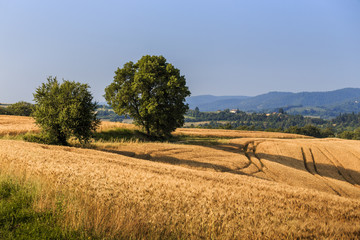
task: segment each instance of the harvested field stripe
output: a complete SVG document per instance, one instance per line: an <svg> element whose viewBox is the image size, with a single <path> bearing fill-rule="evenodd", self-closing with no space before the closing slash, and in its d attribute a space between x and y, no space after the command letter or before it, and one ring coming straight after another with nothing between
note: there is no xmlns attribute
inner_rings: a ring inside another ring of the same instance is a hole
<svg viewBox="0 0 360 240"><path fill-rule="evenodd" d="M315 160L312 149L310 147L309 149L312 159L314 166L315 172L319 175L314 175L323 181L328 187L334 191L334 193L338 195L339 196L348 196L345 191L344 191L339 188L339 191L340 189L342 193L342 194L333 187L331 185L327 179L325 178L318 172Z"/></svg>
<svg viewBox="0 0 360 240"><path fill-rule="evenodd" d="M352 177L346 170L346 169L338 160L328 149L324 148L324 149L329 155L328 155L327 154L328 158L337 169L338 173L344 180L353 185L359 187L357 183ZM340 171L343 169L344 172ZM330 155L330 158L329 156ZM349 176L346 176L347 175Z"/></svg>
<svg viewBox="0 0 360 240"><path fill-rule="evenodd" d="M301 151L303 159L305 169L311 174L314 175L310 170L307 164L307 162L305 154L303 147L301 147Z"/></svg>
<svg viewBox="0 0 360 240"><path fill-rule="evenodd" d="M320 175L317 169L316 162L315 164L315 159L311 148L309 148L309 151L311 155L312 160L314 167L315 172Z"/></svg>
<svg viewBox="0 0 360 240"><path fill-rule="evenodd" d="M326 184L332 191L334 191L335 194L339 196L347 196L349 195L345 193L347 192L342 191L341 190L342 194L329 184L327 180L320 175L314 175L323 181L325 185Z"/></svg>
<svg viewBox="0 0 360 240"><path fill-rule="evenodd" d="M311 174L315 177L319 179L324 182L324 184L330 188L336 195L340 196L347 195L344 191L340 191L342 192L342 194L329 184L327 180L320 175L317 170L313 154L311 148L309 148L309 152L310 152L312 159L312 163L313 161L315 171L318 175L315 174L311 172L307 163L307 161L305 153L303 147L301 147L301 150L303 158L305 169Z"/></svg>

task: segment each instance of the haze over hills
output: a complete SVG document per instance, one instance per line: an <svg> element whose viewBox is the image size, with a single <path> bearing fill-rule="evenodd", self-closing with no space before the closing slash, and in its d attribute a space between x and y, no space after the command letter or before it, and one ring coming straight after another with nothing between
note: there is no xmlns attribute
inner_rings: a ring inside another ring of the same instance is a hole
<svg viewBox="0 0 360 240"><path fill-rule="evenodd" d="M345 88L339 90L320 92L302 92L298 93L286 92L271 92L252 97L240 96L215 96L207 95L190 97L187 99L190 109L194 109L195 107L199 107L200 111L212 111L228 109L238 109L244 111L255 111L259 112L266 111L272 111L278 108L283 108L287 111L294 113L298 113L302 114L308 110L308 114L319 115L336 115L341 112L359 112L360 108L359 104L360 100L360 88Z"/></svg>
<svg viewBox="0 0 360 240"><path fill-rule="evenodd" d="M193 109L197 106L207 105L208 104L213 102L226 101L228 100L233 101L243 100L251 97L246 96L222 96L204 95L201 95L197 96L192 96L187 99L187 103L189 103L190 108Z"/></svg>

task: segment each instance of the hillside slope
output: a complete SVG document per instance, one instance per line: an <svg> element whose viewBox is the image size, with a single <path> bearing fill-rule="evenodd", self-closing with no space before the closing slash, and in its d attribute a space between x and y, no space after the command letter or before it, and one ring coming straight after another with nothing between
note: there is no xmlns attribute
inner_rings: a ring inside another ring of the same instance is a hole
<svg viewBox="0 0 360 240"><path fill-rule="evenodd" d="M94 223L117 229L143 229L147 226L163 232L172 229L192 238L209 238L213 237L225 239L236 238L255 238L266 237L270 238L321 237L354 237L359 232L360 220L360 201L303 188L295 187L229 171L223 172L177 166L167 163L124 156L123 154L106 153L99 151L65 147L47 146L16 141L0 140L1 169L12 170L18 174L22 173L40 178L60 188L66 186L84 196L90 208L100 210L93 212ZM246 155L234 160L233 164L247 160ZM296 175L305 182L307 178L302 176L307 171L297 170L302 173ZM176 152L176 148L168 144L166 151ZM198 155L198 159L192 157L192 161L197 161L202 158ZM280 168L270 168L272 169L285 170ZM104 223L101 219L108 219Z"/></svg>
<svg viewBox="0 0 360 240"><path fill-rule="evenodd" d="M360 141L334 139L313 139L293 134L258 132L194 129L179 129L176 134L185 140L174 143L148 142L94 142L91 149L45 145L11 140L0 140L0 164L1 174L17 175L23 179L34 179L48 185L50 190L45 198L54 198L54 205L67 202L67 208L62 210L67 217L69 223L78 228L81 222L87 227L114 236L139 239L148 237L195 239L257 239L261 238L276 239L313 238L342 239L356 239L360 232ZM115 123L103 123L99 131L104 131L118 127L134 129L134 125ZM24 124L31 124L31 118L17 118ZM12 131L11 122L16 127L16 121L7 121L7 131ZM0 135L6 135L5 129ZM69 191L70 195L62 194Z"/></svg>
<svg viewBox="0 0 360 240"><path fill-rule="evenodd" d="M360 88L345 88L339 90L323 92L302 92L298 93L284 92L271 92L252 97L237 99L233 97L229 99L221 99L221 97L215 101L206 101L206 98L201 102L201 96L190 97L188 101L192 110L196 107L192 102L192 98L197 99L197 102L202 103L197 105L201 111L212 111L228 109L239 109L245 111L258 111L290 106L329 107L333 108L337 106L341 106L345 103L352 102L360 100ZM347 108L351 105L347 104Z"/></svg>

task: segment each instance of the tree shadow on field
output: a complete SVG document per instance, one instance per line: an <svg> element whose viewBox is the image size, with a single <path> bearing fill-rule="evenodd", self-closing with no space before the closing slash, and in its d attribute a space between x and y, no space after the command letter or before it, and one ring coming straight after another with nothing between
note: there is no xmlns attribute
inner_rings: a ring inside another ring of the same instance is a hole
<svg viewBox="0 0 360 240"><path fill-rule="evenodd" d="M165 163L173 165L183 166L191 168L204 169L208 169L213 170L219 172L226 172L241 175L249 175L247 174L237 170L232 169L222 165L215 164L184 159L177 158L169 156L152 156L149 154L138 154L134 152L128 151L124 151L105 149L101 149L101 151L103 151L117 154L134 158L155 162Z"/></svg>
<svg viewBox="0 0 360 240"><path fill-rule="evenodd" d="M306 172L312 175L318 175L346 182L352 185L360 185L360 172L345 168L337 160L337 163L327 156L332 154L317 153L329 160L329 164L322 163L318 163L316 158L310 148L303 148L299 145L299 154L303 157L299 159L291 157L258 152L256 150L256 146L253 146L253 150L249 152L248 145L251 141L245 144L225 143L219 143L219 138L211 137L187 136L174 136L170 141L174 143L199 146L219 151L229 152L241 155L243 160L244 156L248 158L250 163L249 154L258 159L261 163L266 165L266 161L270 161L287 167ZM247 167L239 168L231 168L219 164L215 164L207 162L202 162L189 159L182 159L170 156L153 156L149 154L139 154L129 151L123 151L108 149L99 149L99 150L118 154L139 159L176 165L192 168L208 169L220 172L225 172L242 175L250 175L256 177L256 175L246 173L242 170ZM117 129L96 133L94 140L111 141L136 141L145 142L154 141L145 134L137 130L123 129ZM335 158L340 158L337 156L329 156ZM308 153L304 154L304 149ZM360 155L358 158L360 164ZM231 138L223 138L226 139L233 139Z"/></svg>
<svg viewBox="0 0 360 240"><path fill-rule="evenodd" d="M347 182L353 185L360 185L360 172L355 171L351 169L346 168L341 165L336 164L332 164L316 163L316 158L312 159L306 159L301 160L294 158L285 156L268 154L264 153L258 153L257 156L261 159L267 160L300 170L306 171L310 174L315 175L319 175L323 177L327 177L333 179Z"/></svg>
<svg viewBox="0 0 360 240"><path fill-rule="evenodd" d="M295 158L281 155L277 155L264 153L260 153L256 152L256 146L254 151L252 151L253 156L255 157L264 164L264 160L269 161L299 170L307 172L312 175L319 175L323 177L331 178L337 180L343 181L355 186L360 187L360 172L350 169L344 168L339 161L330 159L323 153L321 153L332 164L318 163L310 148L304 149L310 153L307 157L302 147L299 147L299 151L302 156L300 160ZM237 153L243 155L245 154L247 148L247 144L233 144L209 145L211 144L205 145L202 143L198 144L194 143L192 144L197 145L204 147L207 147L212 149L226 151L226 152ZM357 158L360 165L360 156L355 158ZM340 158L337 156L330 156L336 158Z"/></svg>
<svg viewBox="0 0 360 240"><path fill-rule="evenodd" d="M234 139L231 137L217 137L205 136L201 136L193 135L195 136L187 135L173 135L169 140L170 142L175 143L190 145L208 146L209 145L219 145L219 139Z"/></svg>
<svg viewBox="0 0 360 240"><path fill-rule="evenodd" d="M117 142L122 141L138 141L143 142L148 141L150 140L148 136L140 131L139 130L135 130L123 128L115 128L117 129L106 130L108 131L95 132L93 137L95 141Z"/></svg>

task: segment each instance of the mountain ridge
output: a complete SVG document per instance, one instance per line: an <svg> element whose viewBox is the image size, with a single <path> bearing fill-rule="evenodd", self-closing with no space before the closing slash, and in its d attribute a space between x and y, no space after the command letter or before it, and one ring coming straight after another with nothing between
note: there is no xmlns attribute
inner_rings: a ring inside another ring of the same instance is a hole
<svg viewBox="0 0 360 240"><path fill-rule="evenodd" d="M203 95L190 97L186 100L191 110L197 107L202 111L212 111L228 109L238 109L244 111L265 111L292 106L299 107L310 107L335 108L342 105L347 105L360 102L360 88L345 88L331 91L301 92L296 93L288 92L273 91L266 93L251 97L245 96L221 96ZM355 111L358 111L358 108L354 108ZM351 109L347 109L347 111L351 111Z"/></svg>

